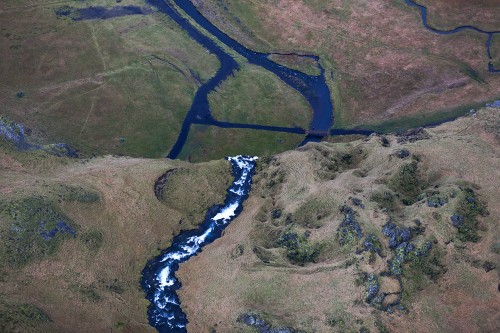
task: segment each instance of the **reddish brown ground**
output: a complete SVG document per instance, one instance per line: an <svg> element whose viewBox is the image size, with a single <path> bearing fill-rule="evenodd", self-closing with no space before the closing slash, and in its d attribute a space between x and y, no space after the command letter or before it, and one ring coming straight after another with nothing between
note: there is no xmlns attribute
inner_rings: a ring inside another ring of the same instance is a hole
<svg viewBox="0 0 500 333"><path fill-rule="evenodd" d="M449 36L443 36L431 33L423 27L419 11L399 1L388 1L376 0L368 2L359 0L347 1L312 1L308 2L287 0L268 1L256 0L249 3L236 5L228 4L229 15L240 17L243 26L251 28L253 40L250 46L254 48L312 52L321 55L325 67L331 71L335 78L332 84L337 126L354 126L399 119L405 116L455 108L464 105L500 97L500 75L487 72L488 59L485 46L486 36L471 31ZM239 28L237 23L230 24L216 18L224 15L223 11L211 19L227 31ZM479 18L493 1L485 2L479 6L475 2L468 5L467 14L473 5ZM500 24L492 18L485 20L500 29ZM204 8L216 1L205 1Z"/></svg>

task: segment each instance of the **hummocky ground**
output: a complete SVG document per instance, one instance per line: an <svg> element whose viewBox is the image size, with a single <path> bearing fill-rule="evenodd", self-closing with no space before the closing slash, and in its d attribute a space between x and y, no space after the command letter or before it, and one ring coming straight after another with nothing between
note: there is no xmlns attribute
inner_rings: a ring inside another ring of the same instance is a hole
<svg viewBox="0 0 500 333"><path fill-rule="evenodd" d="M245 318L260 318L271 327L288 327L299 332L402 332L494 332L500 327L500 295L498 291L500 255L498 190L499 170L500 113L498 108L485 108L476 114L436 127L400 135L374 136L345 143L312 143L299 149L260 159L254 181L253 189L241 215L228 227L223 237L206 247L201 254L182 265L178 275L184 286L180 292L183 308L189 317L189 332L252 332L257 329L244 324ZM208 207L223 200L225 191L231 180L229 165L225 160L192 165L186 162L108 156L88 159L57 158L40 151L18 151L2 140L0 148L0 262L0 330L8 332L85 332L92 331L153 332L146 319L147 304L139 284L141 271L147 260L169 245L172 236L199 223ZM156 183L157 179L167 173L166 182Z"/></svg>

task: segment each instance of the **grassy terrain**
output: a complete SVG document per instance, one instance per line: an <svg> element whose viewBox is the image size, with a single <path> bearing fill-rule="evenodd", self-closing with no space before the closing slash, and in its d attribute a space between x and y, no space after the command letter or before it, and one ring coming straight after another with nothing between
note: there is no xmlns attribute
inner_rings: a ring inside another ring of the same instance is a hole
<svg viewBox="0 0 500 333"><path fill-rule="evenodd" d="M187 142L178 158L196 162L222 158L226 156L231 156L236 154L257 155L261 156L270 155L279 151L285 151L297 147L304 138L302 135L242 129L226 129L201 125L193 125L189 134Z"/></svg>
<svg viewBox="0 0 500 333"><path fill-rule="evenodd" d="M64 4L79 7L94 5L116 6L116 1L95 1L60 3L40 2L35 5L24 5L18 1L1 4L5 10L0 13L0 49L2 61L0 65L0 73L3 79L0 88L1 112L33 129L33 135L47 142L64 141L79 148L87 155L108 153L155 157L164 155L175 141L178 132L198 85L213 75L218 67L217 59L208 53L162 14L128 16L111 19L73 22L66 18L58 18L54 11ZM144 6L143 1L125 1L119 5L134 4ZM25 93L24 98L15 96L21 91Z"/></svg>
<svg viewBox="0 0 500 333"><path fill-rule="evenodd" d="M298 92L286 85L275 75L259 67L252 65L245 65L237 72L235 76L225 81L213 92L208 96L213 117L221 121L275 126L308 128L312 114L310 107L307 102Z"/></svg>
<svg viewBox="0 0 500 333"><path fill-rule="evenodd" d="M314 60L306 57L302 57L294 55L271 54L268 58L272 60L289 68L298 70L304 73L311 75L320 75L320 70L317 65L317 62Z"/></svg>
<svg viewBox="0 0 500 333"><path fill-rule="evenodd" d="M450 36L440 36L427 31L422 25L419 12L400 1L318 1L298 1L283 0L277 1L225 2L227 10L223 9L218 0L211 0L199 5L200 10L220 28L252 48L263 51L301 51L320 55L328 77L335 76L329 82L335 106L335 127L347 128L385 121L396 122L401 118L412 116L417 117L459 107L471 103L481 103L499 96L499 76L487 72L487 59L483 36L469 31ZM496 16L492 13L482 15L490 1L467 3L468 9L479 13L477 19L494 25ZM463 16L450 14L464 9L461 3L442 2L435 3L455 10L444 11L449 19L460 21ZM240 21L232 21L229 17L238 17ZM471 23L464 18L463 24Z"/></svg>
<svg viewBox="0 0 500 333"><path fill-rule="evenodd" d="M107 157L84 160L57 158L38 152L15 152L9 144L0 140L0 283L0 331L5 332L86 332L93 331L150 332L154 331L148 324L146 314L147 303L139 284L141 271L149 258L168 246L171 239L183 229L193 228L201 221L208 207L223 202L227 186L232 179L227 160L194 165L178 161ZM160 175L172 168L181 170L165 187L166 200L161 202L153 194L153 184ZM59 231L50 239L44 232L52 230L62 220L75 231L76 235Z"/></svg>
<svg viewBox="0 0 500 333"><path fill-rule="evenodd" d="M500 65L500 34L499 36L498 34L494 36L492 43L491 51L493 59L492 61L496 69L497 67L497 70Z"/></svg>
<svg viewBox="0 0 500 333"><path fill-rule="evenodd" d="M498 327L496 313L500 307L497 295L498 270L486 271L483 267L487 261L498 267L500 260L496 246L498 229L495 218L498 214L496 181L500 176L497 169L499 119L497 109L484 109L474 117L466 117L428 130L429 138L407 143L395 136L373 136L368 140L347 143L311 144L299 149L260 160L251 195L242 213L228 228L223 237L205 248L203 254L182 265L178 275L184 286L180 292L182 303L189 319L188 330L195 332L211 331L226 332L245 331L246 326L236 320L243 313L257 313L273 327L288 326L306 332L358 331L364 327L371 332L432 331L478 332L495 331ZM382 227L390 220L401 228L413 228L414 232L410 241L416 248L406 255L389 247L389 237L382 235ZM353 233L347 242L339 242L339 226L347 220L344 204L350 207L364 235L358 240ZM479 239L464 239L460 228L453 227L450 218L454 213L468 217ZM380 303L366 301L367 285L377 283L380 292L389 294ZM375 193L392 193L391 208L375 197ZM391 307L395 314L380 310L397 299L401 295L401 307ZM362 250L369 233L374 247L380 252ZM431 208L428 203L438 198L443 198L443 205ZM429 252L424 255L416 254L425 247L426 242L432 243ZM370 281L365 274L378 275L378 282ZM361 199L363 206L355 205L353 198ZM487 207L489 215L478 213L483 207ZM399 155L405 148L411 155Z"/></svg>
<svg viewBox="0 0 500 333"><path fill-rule="evenodd" d="M498 17L500 13L497 2L493 0L481 0L472 2L464 0L455 0L451 1L441 0L417 0L416 2L427 7L429 24L438 29L448 30L463 25L472 25L487 31L499 31Z"/></svg>
<svg viewBox="0 0 500 333"><path fill-rule="evenodd" d="M387 121L383 121L378 123L372 124L369 123L362 128L364 128L373 130L377 132L387 133L395 131L402 131L417 127L442 123L468 114L471 110L475 110L482 107L484 103L474 103L451 109L446 109L428 114L420 114Z"/></svg>
<svg viewBox="0 0 500 333"><path fill-rule="evenodd" d="M407 142L391 135L343 143L310 144L294 151L260 159L252 191L242 213L226 230L224 236L181 267L178 275L183 285L180 296L189 320L189 331L203 332L215 329L219 332L251 331L236 319L243 313L257 313L272 326L288 326L305 331L328 332L336 330L368 328L372 331L405 331L428 332L436 329L463 332L494 331L498 326L495 316L500 308L497 296L498 270L486 271L484 267L497 267L500 263L495 218L500 212L497 199L499 120L497 109L483 109L475 116L466 117L428 130L427 139ZM139 285L140 273L147 260L168 246L173 236L196 225L211 205L222 201L231 178L228 163L223 160L199 164L177 161L114 157L102 157L78 160L52 157L40 151L18 153L10 144L0 141L0 288L0 328L5 332L94 331L153 332L146 319L147 304ZM411 241L420 250L428 241L433 244L429 253L418 257L413 251L396 267L399 250L389 248L389 238L382 234L382 226L390 219L402 228L419 226ZM159 176L172 169L177 170L168 178L161 201L154 196L153 185ZM381 303L366 302L367 288L376 283L382 292L391 294ZM379 310L401 292L403 308L394 307L395 315ZM51 239L43 232L53 230L63 220L77 235L59 230ZM453 227L450 218L454 215L464 216L466 229ZM363 231L360 238L346 222L355 221ZM362 251L369 234L374 251ZM430 207L427 202L444 198L442 206ZM254 150L263 149L264 141L255 141ZM403 290L399 284L394 272L400 274ZM391 193L385 201L376 196Z"/></svg>

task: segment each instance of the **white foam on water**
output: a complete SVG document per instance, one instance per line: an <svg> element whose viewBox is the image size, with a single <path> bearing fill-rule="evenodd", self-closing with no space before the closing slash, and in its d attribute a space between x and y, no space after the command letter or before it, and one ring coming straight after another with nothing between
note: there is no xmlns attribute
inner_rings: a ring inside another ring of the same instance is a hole
<svg viewBox="0 0 500 333"><path fill-rule="evenodd" d="M189 243L193 243L194 245L190 247L188 245L189 250L189 254L194 254L200 248L200 244L204 242L209 235L211 234L214 229L214 226L210 226L202 235L198 236L193 236L187 239L188 244ZM185 247L182 248L185 249Z"/></svg>
<svg viewBox="0 0 500 333"><path fill-rule="evenodd" d="M230 189L229 191L239 196L243 196L245 193L245 191L241 188L237 188L239 189L234 190L236 189Z"/></svg>
<svg viewBox="0 0 500 333"><path fill-rule="evenodd" d="M158 276L159 285L162 287L168 287L174 285L174 281L175 282L170 276L170 266L165 266L160 272Z"/></svg>
<svg viewBox="0 0 500 333"><path fill-rule="evenodd" d="M167 297L166 301L168 302L166 303L170 303L175 305L179 305L178 301L177 303L176 300L172 297Z"/></svg>
<svg viewBox="0 0 500 333"><path fill-rule="evenodd" d="M178 252L171 252L173 253L168 253L165 257L164 256L160 262L164 262L170 259L177 261L183 258L185 256L182 253Z"/></svg>
<svg viewBox="0 0 500 333"><path fill-rule="evenodd" d="M235 212L237 208L238 208L240 204L239 202L236 202L229 205L229 206L225 208L211 219L215 221L223 220L227 220L234 216L235 216Z"/></svg>

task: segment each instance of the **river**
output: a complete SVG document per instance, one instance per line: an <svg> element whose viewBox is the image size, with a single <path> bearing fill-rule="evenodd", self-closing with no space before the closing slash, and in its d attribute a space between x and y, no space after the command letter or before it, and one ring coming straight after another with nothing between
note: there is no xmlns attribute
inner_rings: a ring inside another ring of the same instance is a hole
<svg viewBox="0 0 500 333"><path fill-rule="evenodd" d="M176 291L180 289L181 284L175 276L175 272L179 269L179 265L201 251L202 247L221 237L223 231L229 224L243 210L243 203L248 196L251 187L253 174L257 158L248 156L238 156L227 158L231 164L234 181L228 189L224 205L216 205L209 209L204 220L196 230L183 231L173 239L171 246L165 250L158 256L150 260L142 271L141 286L146 293L146 297L151 303L148 310L149 323L161 333L169 332L174 333L186 332L187 318L180 306L180 301Z"/></svg>
<svg viewBox="0 0 500 333"><path fill-rule="evenodd" d="M312 55L297 55L314 58L320 71L320 75L310 75L288 68L269 59L270 53L261 53L250 50L228 36L206 19L189 0L147 0L147 2L171 18L196 41L217 57L221 65L216 74L199 88L195 95L193 102L184 120L182 128L177 140L167 157L174 159L179 155L187 139L192 124L200 124L228 128L243 128L299 134L307 134L302 144L312 141L320 141L330 130L332 135L359 134L370 134L372 131L354 130L331 130L333 123L333 106L329 89L325 79L325 69L321 66L319 57ZM175 276L180 264L199 253L203 247L221 236L224 229L242 210L244 201L248 196L251 186L253 173L257 157L237 156L228 158L235 179L228 190L224 205L212 207L198 229L182 232L173 239L172 245L156 257L150 260L142 272L141 284L151 305L148 310L149 323L160 332L187 332L187 317L181 308L177 290L181 289L181 284ZM221 44L242 56L250 63L261 67L278 76L281 80L304 96L313 110L313 116L309 129L259 125L253 124L222 122L212 116L207 96L222 82L239 70L239 65L231 55L223 48ZM424 27L435 33L447 35L469 29L488 36L486 46L489 59L489 72L499 72L492 66L491 45L493 37L498 31L485 31L472 26L463 26L447 31L436 29L427 24L427 8L418 4L411 0L404 0L407 4L420 10ZM176 9L174 2L188 17L202 27L213 39L201 32Z"/></svg>

